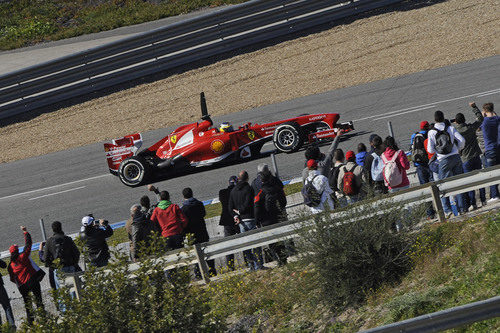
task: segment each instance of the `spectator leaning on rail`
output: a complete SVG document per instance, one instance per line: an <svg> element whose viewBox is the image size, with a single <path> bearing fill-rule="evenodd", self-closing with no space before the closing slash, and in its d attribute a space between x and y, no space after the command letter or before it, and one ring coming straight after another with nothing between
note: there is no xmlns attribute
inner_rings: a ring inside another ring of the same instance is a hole
<svg viewBox="0 0 500 333"><path fill-rule="evenodd" d="M312 159L307 162L307 167L309 171L309 175L306 179L304 187L308 184L312 184L320 198L320 203L316 206L310 207L311 213L317 213L325 211L325 209L334 210L334 204L331 195L333 192L329 185L328 178L321 174L318 168L318 162ZM325 205L328 204L328 206Z"/></svg>
<svg viewBox="0 0 500 333"><path fill-rule="evenodd" d="M238 182L231 192L229 200L229 210L233 217L235 222L239 227L241 233L246 232L257 228L254 216L254 193L252 188L248 183L249 177L247 171L241 171L238 176ZM244 253L245 260L249 266L250 270L264 269L261 249L259 248L249 250L245 250Z"/></svg>
<svg viewBox="0 0 500 333"><path fill-rule="evenodd" d="M107 265L110 258L111 257L106 239L113 235L113 230L109 225L107 220L100 219L99 221L96 221L93 216L89 215L82 218L82 227L80 233L81 237L85 242L89 263L96 267L102 267Z"/></svg>
<svg viewBox="0 0 500 333"><path fill-rule="evenodd" d="M455 117L454 126L458 132L462 135L465 141L464 147L460 150L460 154L462 161L464 174L475 170L479 170L482 168L481 157L480 159L481 151L477 139L476 132L480 127L483 121L483 117L480 111L476 108L473 108L476 118L476 120L472 123L466 123L465 116L461 113L457 113ZM477 209L477 206L475 194L475 190L468 192L468 195L464 195L464 200L467 204L466 207L472 206L472 209ZM485 188L479 189L480 195L480 199L482 203L486 202L486 197Z"/></svg>
<svg viewBox="0 0 500 333"><path fill-rule="evenodd" d="M239 226L235 222L232 214L229 209L229 202L230 194L232 190L235 186L237 182L237 177L232 175L229 179L229 183L228 187L220 190L218 195L222 208L221 214L220 216L219 225L223 226L224 232L224 237L226 237L240 233ZM228 269L233 270L235 269L234 264L234 254L226 255L226 262Z"/></svg>
<svg viewBox="0 0 500 333"><path fill-rule="evenodd" d="M0 302L5 312L5 315L8 323L13 331L15 331L15 322L13 313L9 297L6 291L4 286L3 277L0 276ZM0 268L4 269L7 268L7 264L1 259L0 260ZM0 315L0 328L2 325L2 320Z"/></svg>
<svg viewBox="0 0 500 333"><path fill-rule="evenodd" d="M429 131L428 136L428 140L427 151L430 153L436 153L436 157L438 165L438 172L439 180L458 175L463 173L463 169L462 162L459 155L459 150L463 149L465 144L465 140L445 119L442 111L436 111L434 115L435 121L434 128ZM452 215L452 211L449 197L442 198L443 208L448 218ZM458 210L463 213L465 210L463 195L459 194L454 198L458 203Z"/></svg>
<svg viewBox="0 0 500 333"><path fill-rule="evenodd" d="M410 168L410 164L404 151L399 149L393 137L389 136L383 141L386 148L384 152L381 156L384 164L384 177L385 183L388 188L390 193L409 188L410 183L406 171Z"/></svg>
<svg viewBox="0 0 500 333"><path fill-rule="evenodd" d="M170 194L166 191L161 191L159 195L160 199L158 205L154 210L151 219L152 223L158 223L161 229L162 237L166 238L166 246L168 250L183 248L183 234L188 222L186 217L178 205L174 204L170 201Z"/></svg>
<svg viewBox="0 0 500 333"><path fill-rule="evenodd" d="M130 256L132 261L136 261L139 257L139 247L141 246L145 249L147 249L149 245L148 242L150 236L151 230L151 223L146 217L139 204L134 204L130 209L130 216L126 223L125 227L129 238L130 244Z"/></svg>
<svg viewBox="0 0 500 333"><path fill-rule="evenodd" d="M193 197L193 193L192 189L188 187L183 189L182 193L185 200L181 208L188 221L187 226L184 230L184 234L191 234L194 236L194 240L193 244L197 244L207 242L209 241L209 236L204 218L206 214L205 208L202 202ZM209 268L209 275L213 276L217 275L214 259L207 261ZM196 278L201 279L202 277L198 265L195 263L194 268Z"/></svg>
<svg viewBox="0 0 500 333"><path fill-rule="evenodd" d="M339 168L339 172L337 182L337 187L341 193L343 193L347 198L347 202L350 204L358 201L363 197L362 187L366 180L361 166L357 165L355 161L356 157L354 151L348 151L345 155L346 164Z"/></svg>
<svg viewBox="0 0 500 333"><path fill-rule="evenodd" d="M381 173L381 168L383 168L383 162L380 156L382 155L385 150L382 139L379 135L373 134L370 137L370 146L372 147L370 151L365 158L365 161L363 167L366 179L366 183L370 189L365 191L368 193L373 191L373 194L384 194L388 192L388 190L384 183L383 177Z"/></svg>
<svg viewBox="0 0 500 333"><path fill-rule="evenodd" d="M484 154L486 163L486 168L500 164L500 119L494 111L494 103L485 103L483 106L483 113L484 119L481 128L483 134L485 146ZM500 198L497 184L490 187L490 201L495 201ZM473 107L477 108L474 103Z"/></svg>
<svg viewBox="0 0 500 333"><path fill-rule="evenodd" d="M21 226L21 230L24 232L25 244L23 252L19 254L19 249L17 245L12 245L9 250L11 257L8 267L9 276L11 281L16 284L23 299L24 300L28 323L32 325L34 318L33 309L29 293L32 292L34 296L35 302L38 308L44 309L39 278L36 270L30 258L32 243L31 235L27 231L26 227Z"/></svg>

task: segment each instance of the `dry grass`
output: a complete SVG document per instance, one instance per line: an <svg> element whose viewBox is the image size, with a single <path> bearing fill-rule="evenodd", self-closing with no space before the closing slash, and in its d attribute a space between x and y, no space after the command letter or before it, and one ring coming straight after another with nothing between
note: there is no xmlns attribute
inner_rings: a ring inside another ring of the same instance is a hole
<svg viewBox="0 0 500 333"><path fill-rule="evenodd" d="M201 90L207 93L211 115L221 115L326 91L486 57L498 54L499 11L494 10L499 2L495 0L451 0L408 11L395 11L361 19L349 24L337 26L332 29L275 45L155 82L139 86L54 112L41 115L34 119L6 126L1 129L2 154L0 162L7 162L97 142L135 132L161 128L173 124L192 121L198 118L198 95Z"/></svg>

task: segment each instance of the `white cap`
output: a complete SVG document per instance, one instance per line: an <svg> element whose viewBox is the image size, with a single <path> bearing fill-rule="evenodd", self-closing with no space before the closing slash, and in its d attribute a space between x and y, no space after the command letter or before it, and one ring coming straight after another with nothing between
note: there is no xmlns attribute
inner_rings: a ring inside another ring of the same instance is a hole
<svg viewBox="0 0 500 333"><path fill-rule="evenodd" d="M81 220L83 226L87 226L91 224L94 220L94 218L90 216L86 216L82 218L82 222Z"/></svg>

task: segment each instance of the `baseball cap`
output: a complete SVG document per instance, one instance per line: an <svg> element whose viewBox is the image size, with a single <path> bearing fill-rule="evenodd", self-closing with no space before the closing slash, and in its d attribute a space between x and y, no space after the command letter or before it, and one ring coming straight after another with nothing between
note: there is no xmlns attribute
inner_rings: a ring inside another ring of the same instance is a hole
<svg viewBox="0 0 500 333"><path fill-rule="evenodd" d="M230 176L229 180L229 184L236 184L238 180L236 176L232 175L234 176Z"/></svg>
<svg viewBox="0 0 500 333"><path fill-rule="evenodd" d="M348 161L355 158L355 154L354 151L347 151L345 155L345 159Z"/></svg>
<svg viewBox="0 0 500 333"><path fill-rule="evenodd" d="M428 121L421 121L420 124L420 129L424 129L426 126L430 126L429 125Z"/></svg>
<svg viewBox="0 0 500 333"><path fill-rule="evenodd" d="M307 161L307 166L309 169L313 168L317 168L318 164L316 160L312 159L311 159Z"/></svg>
<svg viewBox="0 0 500 333"><path fill-rule="evenodd" d="M81 222L83 226L87 226L91 224L94 220L94 218L90 216L85 216L83 217Z"/></svg>
<svg viewBox="0 0 500 333"><path fill-rule="evenodd" d="M11 245L9 249L9 253L11 254L16 253L19 251L18 245Z"/></svg>

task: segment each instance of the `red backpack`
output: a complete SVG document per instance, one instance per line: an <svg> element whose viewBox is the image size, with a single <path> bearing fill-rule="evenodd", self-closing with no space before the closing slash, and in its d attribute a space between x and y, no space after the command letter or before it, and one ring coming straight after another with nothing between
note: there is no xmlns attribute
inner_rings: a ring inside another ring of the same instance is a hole
<svg viewBox="0 0 500 333"><path fill-rule="evenodd" d="M344 167L343 186L343 193L349 196L355 195L359 193L359 189L356 184L355 179L354 170L356 167L355 165L349 172L346 167Z"/></svg>

